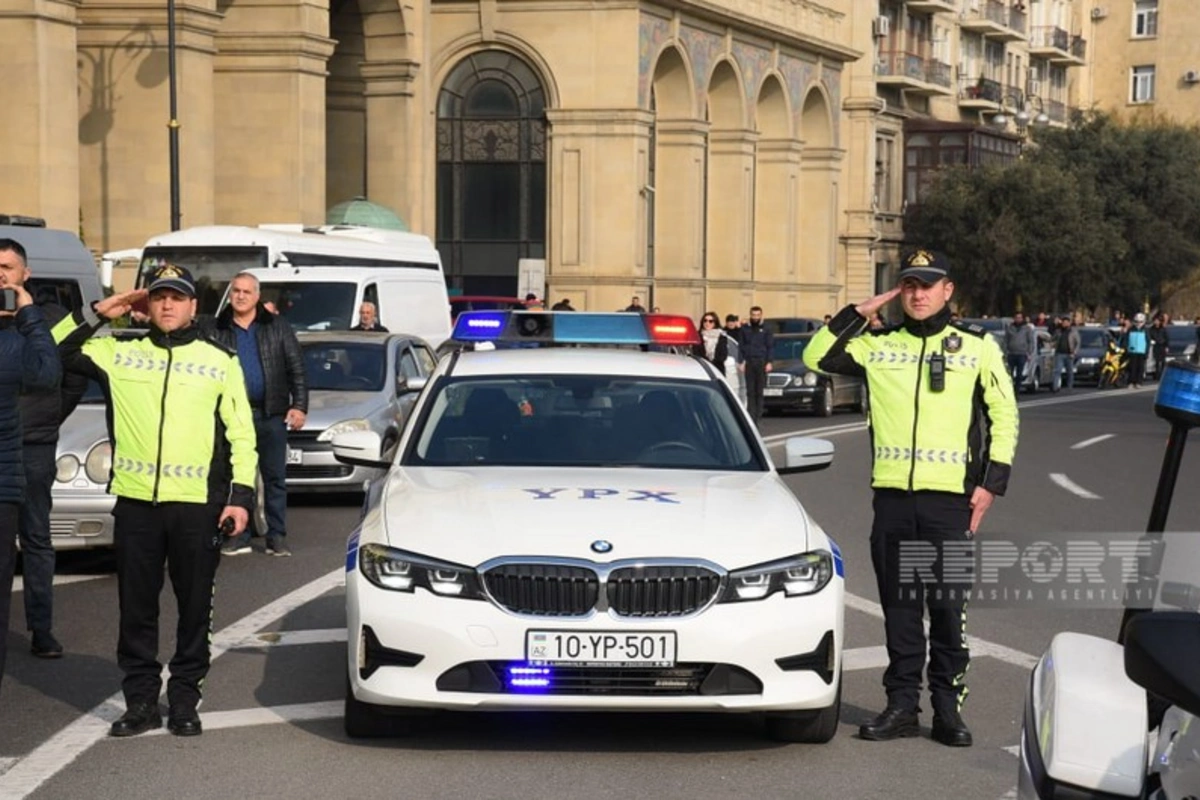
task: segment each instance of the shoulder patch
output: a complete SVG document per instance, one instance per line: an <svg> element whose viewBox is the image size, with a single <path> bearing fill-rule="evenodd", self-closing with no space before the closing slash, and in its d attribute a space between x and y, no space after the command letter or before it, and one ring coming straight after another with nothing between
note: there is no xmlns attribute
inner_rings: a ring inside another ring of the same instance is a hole
<svg viewBox="0 0 1200 800"><path fill-rule="evenodd" d="M976 336L982 338L987 334L987 330L981 326L973 323L955 322L951 325L959 330Z"/></svg>
<svg viewBox="0 0 1200 800"><path fill-rule="evenodd" d="M236 348L228 345L217 339L212 331L207 329L203 329L200 338L223 353L236 358L237 352Z"/></svg>

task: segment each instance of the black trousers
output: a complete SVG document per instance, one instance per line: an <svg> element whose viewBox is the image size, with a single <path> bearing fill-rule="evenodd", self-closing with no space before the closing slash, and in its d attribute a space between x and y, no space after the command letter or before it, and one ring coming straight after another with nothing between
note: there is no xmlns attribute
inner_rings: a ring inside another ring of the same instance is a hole
<svg viewBox="0 0 1200 800"><path fill-rule="evenodd" d="M221 506L189 503L150 503L118 497L114 510L114 527L120 615L117 657L124 675L122 687L127 704L156 704L161 690L161 664L158 659L159 631L159 601L164 582L164 564L170 577L178 609L176 652L171 660L167 694L171 707L194 708L201 698L202 684L210 666L210 640L215 575L221 556L218 522Z"/></svg>
<svg viewBox="0 0 1200 800"><path fill-rule="evenodd" d="M0 680L3 677L7 651L7 638L16 555L16 542L18 529L19 507L15 502L0 503Z"/></svg>
<svg viewBox="0 0 1200 800"><path fill-rule="evenodd" d="M26 444L23 449L23 458L26 481L25 501L19 513L19 532L22 556L26 626L31 631L51 631L53 618L53 582L56 560L50 529L50 516L52 508L52 490L56 469L56 444Z"/></svg>
<svg viewBox="0 0 1200 800"><path fill-rule="evenodd" d="M745 363L744 378L745 378L748 410L753 420L758 421L763 416L764 398L764 393L766 382L765 359L747 359Z"/></svg>
<svg viewBox="0 0 1200 800"><path fill-rule="evenodd" d="M912 709L918 708L922 673L926 660L926 639L923 624L924 611L928 607L930 622L928 649L928 681L934 714L960 710L968 691L964 680L970 662L966 636L966 606L973 579L969 556L973 549L967 534L971 513L969 495L940 492L908 492L897 490L876 490L873 503L875 516L871 536L871 552L883 611L889 664L882 680L890 704Z"/></svg>

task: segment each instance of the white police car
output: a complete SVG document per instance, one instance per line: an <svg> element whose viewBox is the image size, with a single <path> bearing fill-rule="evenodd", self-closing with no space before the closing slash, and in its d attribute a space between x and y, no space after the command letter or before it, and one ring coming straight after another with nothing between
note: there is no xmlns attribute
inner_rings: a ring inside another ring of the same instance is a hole
<svg viewBox="0 0 1200 800"><path fill-rule="evenodd" d="M339 460L389 469L369 490L360 527L349 538L347 557L348 684L344 726L351 737L403 733L429 709L504 709L767 712L767 732L786 741L824 742L836 733L840 701L844 579L840 552L781 480L781 474L824 468L833 460L830 442L799 437L786 441L786 463L778 468L725 380L705 360L661 351L700 341L690 320L662 315L514 312L466 312L456 320L456 340L493 343L496 349L457 352L443 359L414 408L393 462L379 464L379 435L367 431L341 434L332 443Z"/></svg>

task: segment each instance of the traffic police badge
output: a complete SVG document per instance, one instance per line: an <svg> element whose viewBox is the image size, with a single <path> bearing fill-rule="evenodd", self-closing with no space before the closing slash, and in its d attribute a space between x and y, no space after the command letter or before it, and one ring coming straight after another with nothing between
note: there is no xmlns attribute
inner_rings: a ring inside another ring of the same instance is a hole
<svg viewBox="0 0 1200 800"><path fill-rule="evenodd" d="M949 335L945 338L943 343L945 352L950 353L956 353L960 351L962 346L962 339L958 334L954 333Z"/></svg>

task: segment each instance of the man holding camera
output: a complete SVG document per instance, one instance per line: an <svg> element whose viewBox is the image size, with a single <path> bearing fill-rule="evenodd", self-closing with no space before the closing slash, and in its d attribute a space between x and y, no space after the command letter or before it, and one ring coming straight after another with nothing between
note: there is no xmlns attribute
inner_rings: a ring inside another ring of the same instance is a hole
<svg viewBox="0 0 1200 800"><path fill-rule="evenodd" d="M77 311L53 329L65 367L100 381L109 400L113 466L109 490L118 498L113 513L120 611L118 657L127 712L111 726L111 736L133 736L162 726L159 699L162 667L158 660L159 601L167 567L178 606L177 647L170 664L168 729L175 735L190 736L202 733L198 709L203 681L209 669L212 601L223 536L241 534L253 509L256 462L255 434L242 373L235 351L211 341L193 324L196 313L195 284L188 270L169 265L156 270L147 288L117 295ZM106 321L119 318L148 296L150 329L134 338L92 337Z"/></svg>
<svg viewBox="0 0 1200 800"><path fill-rule="evenodd" d="M23 286L25 270L25 252L19 243L4 238L0 243L0 626L0 633L7 633L16 555L16 535L19 524L19 513L26 491L19 398L22 388L52 389L58 385L61 370L50 334L40 312ZM0 635L0 677L2 677L6 658L6 635Z"/></svg>

